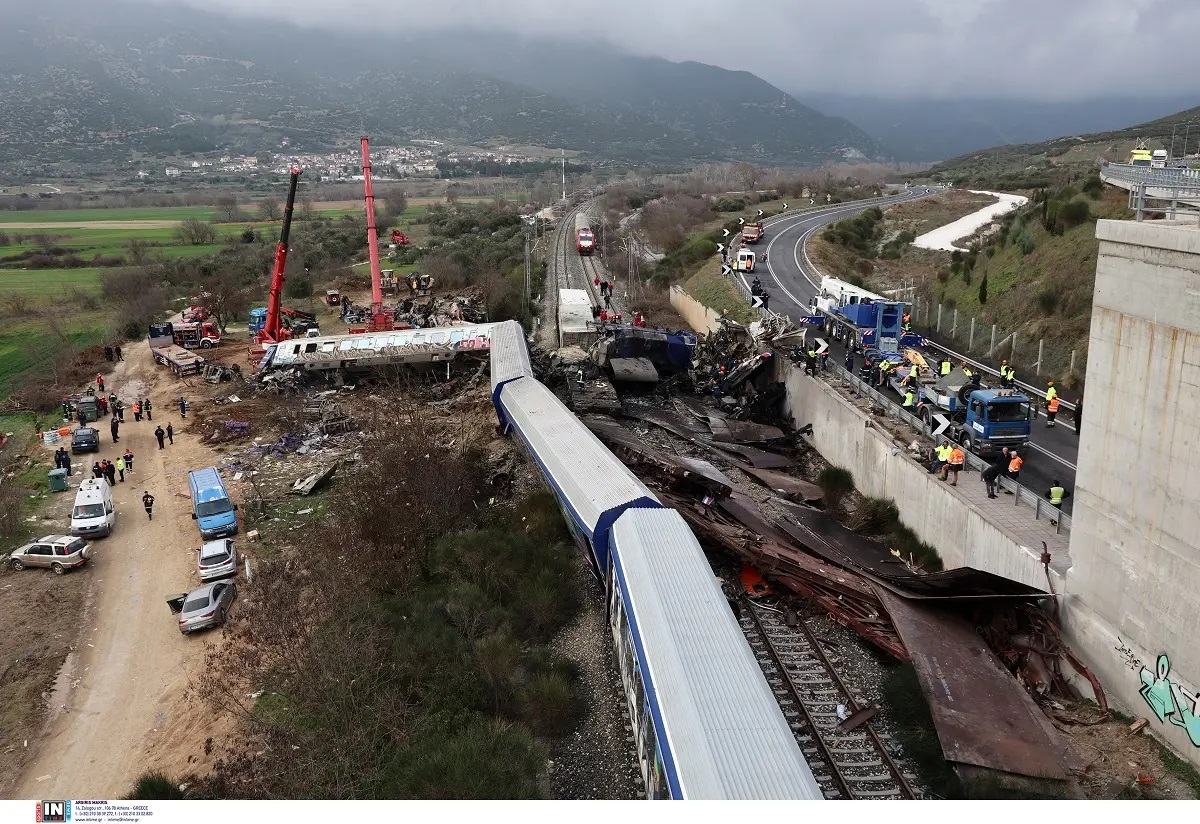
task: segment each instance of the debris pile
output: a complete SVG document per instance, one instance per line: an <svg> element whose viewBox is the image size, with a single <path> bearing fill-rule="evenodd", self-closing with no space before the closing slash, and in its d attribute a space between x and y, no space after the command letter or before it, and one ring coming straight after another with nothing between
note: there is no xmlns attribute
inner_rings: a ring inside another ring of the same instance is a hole
<svg viewBox="0 0 1200 824"><path fill-rule="evenodd" d="M395 324L399 328L423 328L447 326L457 323L480 323L486 321L487 315L482 289L476 287L455 295L442 297L434 296L419 288L410 291L407 282L402 280L400 292L409 294L393 305L384 307L393 311ZM342 319L351 326L366 323L370 315L370 307L347 302L344 306Z"/></svg>

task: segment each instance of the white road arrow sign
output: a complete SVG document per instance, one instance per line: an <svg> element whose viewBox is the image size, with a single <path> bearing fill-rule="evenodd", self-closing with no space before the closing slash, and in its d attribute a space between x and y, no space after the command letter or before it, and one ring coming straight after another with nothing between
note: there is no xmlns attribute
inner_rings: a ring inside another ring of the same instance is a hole
<svg viewBox="0 0 1200 824"><path fill-rule="evenodd" d="M728 237L730 233L728 229L723 229L723 237Z"/></svg>
<svg viewBox="0 0 1200 824"><path fill-rule="evenodd" d="M789 208L789 204L785 203L784 203L782 207L785 211Z"/></svg>
<svg viewBox="0 0 1200 824"><path fill-rule="evenodd" d="M752 308L761 308L763 305L763 301L761 296L752 296Z"/></svg>
<svg viewBox="0 0 1200 824"><path fill-rule="evenodd" d="M816 354L820 355L829 349L829 344L823 339L818 338L814 340L816 341L817 347Z"/></svg>
<svg viewBox="0 0 1200 824"><path fill-rule="evenodd" d="M936 425L932 435L936 437L942 434L950 425L950 420L941 414L935 414L932 419Z"/></svg>
<svg viewBox="0 0 1200 824"><path fill-rule="evenodd" d="M815 203L815 199L811 198L810 199L810 205L816 204Z"/></svg>
<svg viewBox="0 0 1200 824"><path fill-rule="evenodd" d="M726 276L731 275L732 271L730 266L727 263L722 265L721 275Z"/></svg>
<svg viewBox="0 0 1200 824"><path fill-rule="evenodd" d="M725 245L722 243L717 243L717 250L718 252L723 254L725 249Z"/></svg>
<svg viewBox="0 0 1200 824"><path fill-rule="evenodd" d="M764 214L764 210L760 209L757 212L757 216L761 218Z"/></svg>
<svg viewBox="0 0 1200 824"><path fill-rule="evenodd" d="M744 218L739 218L739 225L744 225L745 222Z"/></svg>

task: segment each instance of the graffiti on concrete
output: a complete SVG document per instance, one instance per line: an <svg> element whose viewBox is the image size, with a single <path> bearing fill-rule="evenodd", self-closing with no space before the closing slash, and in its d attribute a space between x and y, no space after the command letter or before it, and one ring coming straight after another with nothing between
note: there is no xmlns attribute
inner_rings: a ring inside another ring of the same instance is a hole
<svg viewBox="0 0 1200 824"><path fill-rule="evenodd" d="M1159 721L1183 728L1194 746L1200 747L1200 698L1179 685L1170 680L1170 661L1166 653L1159 655L1156 662L1156 671L1152 672L1143 666L1140 673L1141 684L1140 693Z"/></svg>
<svg viewBox="0 0 1200 824"><path fill-rule="evenodd" d="M1114 648L1119 654L1125 666L1134 672L1139 672L1145 668L1143 662L1137 654L1118 636L1119 645Z"/></svg>

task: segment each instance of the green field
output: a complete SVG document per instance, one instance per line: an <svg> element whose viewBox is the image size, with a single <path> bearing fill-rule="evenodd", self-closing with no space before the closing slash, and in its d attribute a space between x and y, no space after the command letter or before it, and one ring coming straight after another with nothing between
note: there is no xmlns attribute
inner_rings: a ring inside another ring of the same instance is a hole
<svg viewBox="0 0 1200 824"><path fill-rule="evenodd" d="M43 368L57 350L66 344L51 334L45 322L39 316L25 319L5 318L3 331L0 335L0 396L12 389L15 381L28 371ZM103 342L109 320L107 312L79 312L62 315L58 318L71 345L78 348Z"/></svg>
<svg viewBox="0 0 1200 824"><path fill-rule="evenodd" d="M0 212L0 224L23 223L45 223L111 221L160 221L171 220L180 221L191 218L209 221L214 220L215 212L213 206L186 206L180 207L117 208L105 209L49 210L10 211Z"/></svg>

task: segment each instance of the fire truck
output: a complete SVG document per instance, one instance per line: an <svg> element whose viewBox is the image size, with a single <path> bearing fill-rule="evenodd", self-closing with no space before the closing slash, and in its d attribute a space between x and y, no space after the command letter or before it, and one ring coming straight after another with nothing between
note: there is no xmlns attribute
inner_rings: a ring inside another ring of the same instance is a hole
<svg viewBox="0 0 1200 824"><path fill-rule="evenodd" d="M172 337L176 345L188 349L207 349L221 344L221 333L217 324L211 321L201 322L181 322L171 324Z"/></svg>

